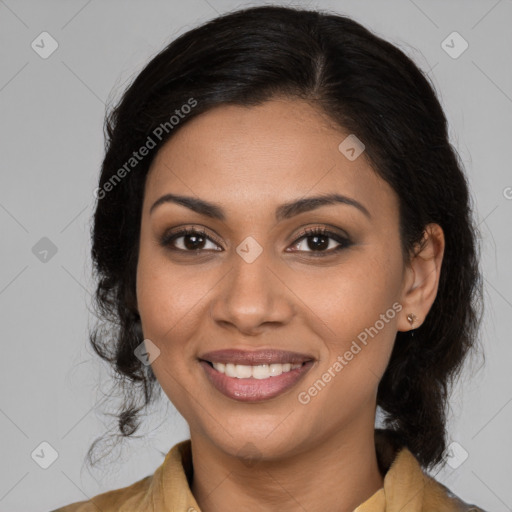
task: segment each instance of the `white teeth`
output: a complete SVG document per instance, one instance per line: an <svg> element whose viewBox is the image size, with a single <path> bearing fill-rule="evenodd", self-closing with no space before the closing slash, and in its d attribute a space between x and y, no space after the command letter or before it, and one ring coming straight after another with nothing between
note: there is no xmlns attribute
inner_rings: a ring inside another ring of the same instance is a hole
<svg viewBox="0 0 512 512"><path fill-rule="evenodd" d="M234 364L229 363L225 365L225 374L230 377L236 377L237 375L236 369Z"/></svg>
<svg viewBox="0 0 512 512"><path fill-rule="evenodd" d="M278 376L282 374L301 367L303 364L293 364L289 363L281 364L265 364L252 366L250 365L241 365L229 363L219 363L215 362L212 363L214 368L221 373L223 373L229 377L244 378L266 379L266 378Z"/></svg>
<svg viewBox="0 0 512 512"><path fill-rule="evenodd" d="M270 374L269 365L258 365L253 367L247 366L244 368L251 368L252 370L252 377L256 379L265 379L270 377Z"/></svg>
<svg viewBox="0 0 512 512"><path fill-rule="evenodd" d="M235 371L235 377L240 378L249 378L251 377L253 372L251 366L238 365L234 365Z"/></svg>
<svg viewBox="0 0 512 512"><path fill-rule="evenodd" d="M283 365L281 364L271 364L269 368L270 377L271 376L278 376L282 374L283 370Z"/></svg>

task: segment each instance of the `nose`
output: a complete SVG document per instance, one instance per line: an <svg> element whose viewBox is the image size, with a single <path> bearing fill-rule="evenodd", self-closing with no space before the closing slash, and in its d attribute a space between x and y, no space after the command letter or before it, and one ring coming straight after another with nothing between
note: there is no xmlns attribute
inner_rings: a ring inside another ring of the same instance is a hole
<svg viewBox="0 0 512 512"><path fill-rule="evenodd" d="M236 253L233 258L233 266L221 283L211 301L210 308L211 317L220 327L236 330L248 336L255 336L270 328L274 328L288 324L295 313L293 301L293 294L270 264L267 254L263 251L254 261L248 262Z"/></svg>

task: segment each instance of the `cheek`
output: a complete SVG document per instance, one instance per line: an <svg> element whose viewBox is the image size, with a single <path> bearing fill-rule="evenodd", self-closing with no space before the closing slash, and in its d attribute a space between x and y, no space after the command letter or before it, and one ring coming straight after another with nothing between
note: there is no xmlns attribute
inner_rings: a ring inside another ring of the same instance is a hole
<svg viewBox="0 0 512 512"><path fill-rule="evenodd" d="M159 355L151 363L152 369L165 394L183 416L190 417L191 399L185 382L189 380L190 362L194 357L194 347L187 341L193 338L192 329L197 323L194 318L200 308L201 298L205 293L197 283L192 283L179 272L172 272L171 266L156 255L141 249L137 273L137 297L144 338L152 341L159 349Z"/></svg>
<svg viewBox="0 0 512 512"><path fill-rule="evenodd" d="M149 338L153 337L164 344L170 339L182 339L175 335L176 331L186 330L188 323L185 319L195 314L195 307L201 300L205 293L203 289L205 285L204 278L194 276L193 271L185 266L172 265L160 248L155 247L142 237L137 270L137 299L139 312L142 320L144 335Z"/></svg>
<svg viewBox="0 0 512 512"><path fill-rule="evenodd" d="M402 265L400 255L385 251L385 246L376 244L363 247L361 251L355 252L341 264L310 273L307 279L289 276L293 281L293 291L305 306L303 310L312 312L311 317L316 324L323 338L341 343L340 349L344 348L342 342L355 336L366 328L372 326L392 305L400 296Z"/></svg>
<svg viewBox="0 0 512 512"><path fill-rule="evenodd" d="M328 278L317 280L314 286L303 283L297 290L297 295L308 298L303 301L316 315L311 316L315 329L323 337L325 348L317 370L308 380L304 387L310 386L318 404L343 403L350 409L373 398L390 357L396 334L396 322L402 305L398 302L402 267L400 254L383 254L384 250L377 250L377 244L373 253L368 248L361 252L361 257L352 259L345 265L330 269Z"/></svg>
<svg viewBox="0 0 512 512"><path fill-rule="evenodd" d="M164 390L173 402L179 401L179 397L183 396L182 382L187 382L191 379L190 370L197 366L197 356L199 348L208 345L202 338L203 326L209 314L209 300L221 276L214 272L199 271L196 265L181 265L173 264L158 249L150 248L141 248L137 273L137 299L144 337L150 339L160 350L159 357L152 362L152 368Z"/></svg>

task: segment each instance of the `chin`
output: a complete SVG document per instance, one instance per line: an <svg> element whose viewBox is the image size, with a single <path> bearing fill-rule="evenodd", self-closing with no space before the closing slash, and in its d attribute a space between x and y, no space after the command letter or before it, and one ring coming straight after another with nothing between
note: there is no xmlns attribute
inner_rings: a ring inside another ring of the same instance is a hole
<svg viewBox="0 0 512 512"><path fill-rule="evenodd" d="M251 460L278 460L294 454L306 447L307 440L311 438L311 433L304 430L304 422L300 425L296 424L297 420L294 413L289 410L287 414L270 417L267 413L267 422L263 416L255 419L253 415L245 417L241 414L234 415L229 419L225 418L223 424L212 430L213 425L210 417L208 427L202 431L204 435L209 438L209 442L213 444L221 451L230 456ZM287 418L288 413L294 424L282 419Z"/></svg>

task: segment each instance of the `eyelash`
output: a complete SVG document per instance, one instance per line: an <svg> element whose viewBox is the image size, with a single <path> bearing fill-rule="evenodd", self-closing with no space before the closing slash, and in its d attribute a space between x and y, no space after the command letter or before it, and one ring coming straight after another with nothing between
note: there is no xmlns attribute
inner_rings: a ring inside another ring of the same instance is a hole
<svg viewBox="0 0 512 512"><path fill-rule="evenodd" d="M314 236L322 236L333 239L341 245L333 249L320 251L296 251L310 253L315 257L326 257L345 249L349 247L352 243L349 239L324 228L315 227L305 229L293 243L292 245L295 246L304 239ZM189 235L198 235L211 241L218 245L220 245L215 239L208 235L203 229L190 228L186 228L175 233L164 235L161 240L161 245L171 250L186 253L196 253L205 249L188 250L172 247L172 243L177 239Z"/></svg>

